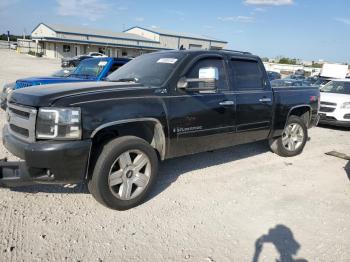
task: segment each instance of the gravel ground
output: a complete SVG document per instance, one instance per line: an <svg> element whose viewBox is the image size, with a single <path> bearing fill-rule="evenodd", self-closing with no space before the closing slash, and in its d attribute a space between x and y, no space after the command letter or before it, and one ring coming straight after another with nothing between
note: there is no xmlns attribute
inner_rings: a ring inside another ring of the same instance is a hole
<svg viewBox="0 0 350 262"><path fill-rule="evenodd" d="M98 204L83 186L73 189L58 187L40 186L20 188L13 190L0 188L0 261L177 261L252 261L254 256L260 261L272 261L284 254L284 259L304 258L310 261L350 261L350 162L323 154L333 149L350 155L350 138L348 129L318 127L309 130L310 139L302 155L292 158L282 158L270 152L266 144L262 142L166 161L161 165L158 182L147 202L131 210L120 212L110 210ZM9 82L23 76L44 75L59 69L59 61L35 58L0 49L1 63L0 78L2 82ZM0 145L0 157L9 156L5 148ZM5 115L0 112L0 126L4 124Z"/></svg>

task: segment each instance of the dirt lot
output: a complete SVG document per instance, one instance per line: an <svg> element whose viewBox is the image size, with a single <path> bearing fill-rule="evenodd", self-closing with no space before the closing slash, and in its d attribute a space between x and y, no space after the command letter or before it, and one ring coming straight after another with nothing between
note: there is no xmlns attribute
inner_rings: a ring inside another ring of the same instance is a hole
<svg viewBox="0 0 350 262"><path fill-rule="evenodd" d="M120 261L252 261L254 256L260 261L273 261L283 254L285 259L302 258L312 261L350 261L350 162L341 159L325 155L327 151L336 150L350 155L350 132L339 128L317 127L309 131L310 140L301 156L290 158L282 158L270 152L263 142L166 161L161 166L159 179L148 201L139 207L123 212L112 211L98 204L82 186L74 189L43 186L21 188L14 190L0 188L0 261ZM0 49L1 64L0 77L2 83L13 81L20 77L38 75L46 75L59 68L59 61L35 58ZM0 158L10 155L1 144ZM5 115L0 112L0 126L4 125Z"/></svg>

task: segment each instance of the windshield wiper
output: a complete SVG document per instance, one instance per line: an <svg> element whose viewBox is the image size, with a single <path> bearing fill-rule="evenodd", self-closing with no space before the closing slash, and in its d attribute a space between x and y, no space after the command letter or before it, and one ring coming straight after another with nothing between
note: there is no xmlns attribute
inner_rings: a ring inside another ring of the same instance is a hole
<svg viewBox="0 0 350 262"><path fill-rule="evenodd" d="M138 82L139 79L137 78L121 78L119 79L114 80L110 79L107 79L107 81L114 82L136 82L134 83Z"/></svg>

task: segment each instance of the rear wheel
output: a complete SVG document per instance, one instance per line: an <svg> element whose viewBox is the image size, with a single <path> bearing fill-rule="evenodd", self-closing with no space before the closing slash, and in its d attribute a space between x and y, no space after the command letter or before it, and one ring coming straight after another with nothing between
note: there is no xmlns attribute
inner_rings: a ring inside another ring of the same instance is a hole
<svg viewBox="0 0 350 262"><path fill-rule="evenodd" d="M295 156L301 153L306 143L308 137L307 128L303 120L296 116L291 116L288 120L285 128L283 132L281 137L272 139L269 140L269 144L272 151L277 154L284 157L290 157Z"/></svg>
<svg viewBox="0 0 350 262"><path fill-rule="evenodd" d="M89 190L97 201L110 208L119 210L123 210L131 208L141 203L145 198L149 192L157 174L158 166L158 159L155 151L145 140L132 136L118 138L113 140L106 145L102 151L96 163L91 180L89 182Z"/></svg>

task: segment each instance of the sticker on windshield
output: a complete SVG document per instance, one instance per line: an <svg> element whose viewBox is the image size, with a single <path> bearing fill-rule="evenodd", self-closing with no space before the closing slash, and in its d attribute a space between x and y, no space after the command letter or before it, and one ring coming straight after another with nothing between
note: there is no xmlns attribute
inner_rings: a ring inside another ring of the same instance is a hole
<svg viewBox="0 0 350 262"><path fill-rule="evenodd" d="M107 61L100 61L98 64L99 67L102 67L106 65L107 63Z"/></svg>
<svg viewBox="0 0 350 262"><path fill-rule="evenodd" d="M174 58L160 58L157 62L157 63L161 63L172 64L176 63L178 59Z"/></svg>

